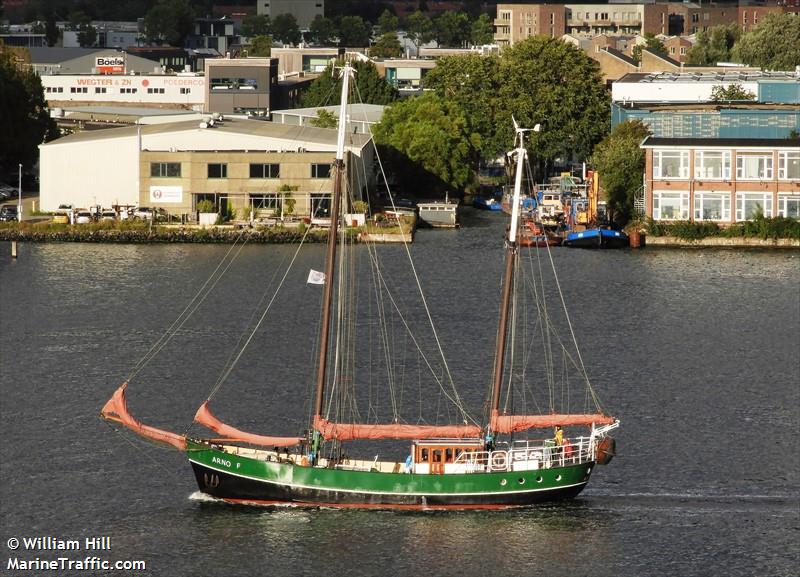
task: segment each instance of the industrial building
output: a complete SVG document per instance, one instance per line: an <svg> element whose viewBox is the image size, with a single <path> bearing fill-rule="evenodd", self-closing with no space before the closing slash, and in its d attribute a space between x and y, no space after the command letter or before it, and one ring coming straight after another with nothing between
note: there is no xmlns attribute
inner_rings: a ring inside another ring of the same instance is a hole
<svg viewBox="0 0 800 577"><path fill-rule="evenodd" d="M77 206L150 206L193 221L199 201L211 200L216 210L234 210L241 216L251 209L254 218L286 216L290 204L296 216L324 216L328 210L333 185L331 167L334 159L337 130L304 126L292 126L250 119L217 118L142 126L134 126L78 133L40 145L40 210L52 211L62 204ZM374 187L374 154L371 138L363 134L348 134L346 145L347 180L352 198L361 199Z"/></svg>

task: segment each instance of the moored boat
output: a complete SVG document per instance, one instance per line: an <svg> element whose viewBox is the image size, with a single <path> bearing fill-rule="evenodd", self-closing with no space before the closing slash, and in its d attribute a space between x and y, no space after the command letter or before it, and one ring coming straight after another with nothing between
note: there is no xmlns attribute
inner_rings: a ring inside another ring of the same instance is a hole
<svg viewBox="0 0 800 577"><path fill-rule="evenodd" d="M599 229L591 229L569 233L563 241L563 246L578 248L623 248L629 246L629 239L625 233L619 231L597 228Z"/></svg>

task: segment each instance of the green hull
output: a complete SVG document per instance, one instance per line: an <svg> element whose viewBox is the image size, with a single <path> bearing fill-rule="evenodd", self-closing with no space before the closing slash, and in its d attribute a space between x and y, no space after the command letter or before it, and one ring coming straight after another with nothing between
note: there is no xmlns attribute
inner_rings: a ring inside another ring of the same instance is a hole
<svg viewBox="0 0 800 577"><path fill-rule="evenodd" d="M187 450L200 490L207 494L230 502L253 504L289 504L310 506L442 508L504 507L529 505L538 502L575 497L585 486L595 465L592 461L570 466L536 470L454 474L387 473L374 471L358 471L311 467L255 459L232 454L203 444L190 441Z"/></svg>

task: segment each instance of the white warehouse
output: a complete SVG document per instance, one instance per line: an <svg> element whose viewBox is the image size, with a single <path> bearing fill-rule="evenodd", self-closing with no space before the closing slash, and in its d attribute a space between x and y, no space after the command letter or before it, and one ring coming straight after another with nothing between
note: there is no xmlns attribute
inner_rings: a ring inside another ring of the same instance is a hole
<svg viewBox="0 0 800 577"><path fill-rule="evenodd" d="M286 199L297 216L325 215L332 191L331 167L335 153L337 130L305 126L292 126L239 118L213 122L187 121L80 132L40 145L40 201L42 211L55 211L60 204L71 204L78 207L139 205L161 208L172 214L193 218L198 202L209 199L218 211L224 209L282 215ZM374 187L374 154L371 136L349 133L346 145L348 181L353 200L361 198Z"/></svg>

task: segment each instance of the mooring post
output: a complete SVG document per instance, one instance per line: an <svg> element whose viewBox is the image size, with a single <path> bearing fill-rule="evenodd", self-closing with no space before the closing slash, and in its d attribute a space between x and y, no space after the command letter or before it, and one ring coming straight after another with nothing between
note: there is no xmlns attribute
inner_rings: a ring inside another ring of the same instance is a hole
<svg viewBox="0 0 800 577"><path fill-rule="evenodd" d="M12 252L11 254L12 258L17 258L17 242L16 240L12 240L11 244L11 248Z"/></svg>

